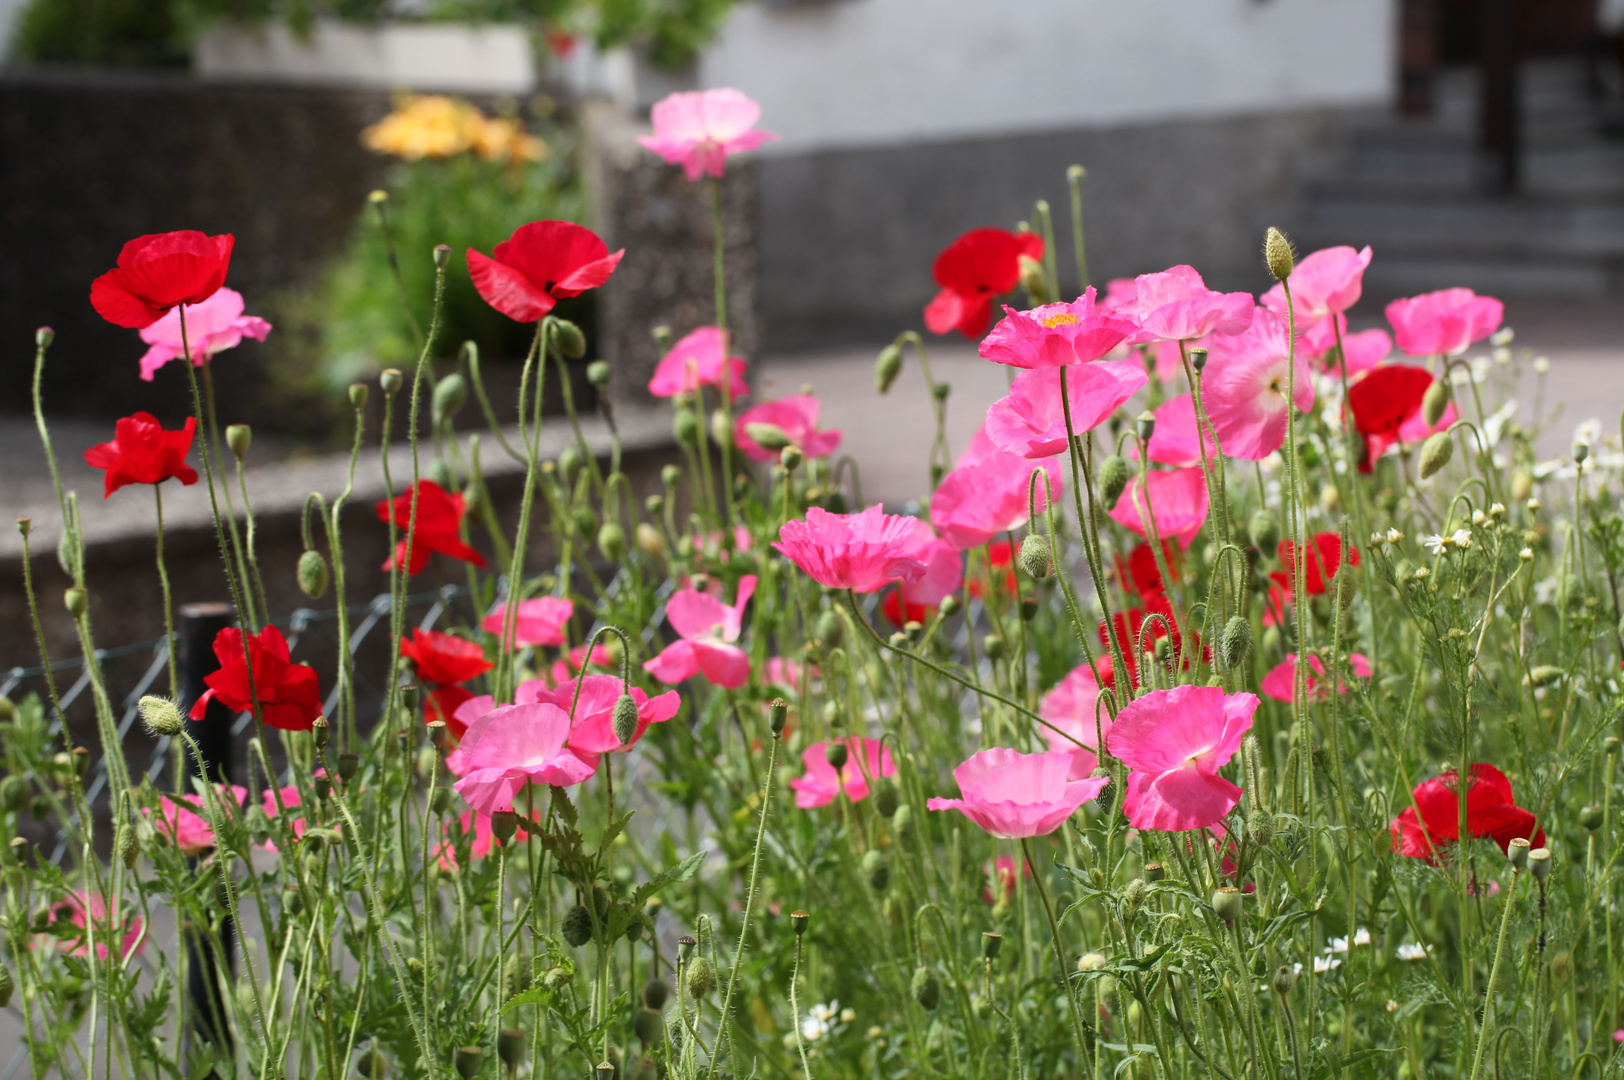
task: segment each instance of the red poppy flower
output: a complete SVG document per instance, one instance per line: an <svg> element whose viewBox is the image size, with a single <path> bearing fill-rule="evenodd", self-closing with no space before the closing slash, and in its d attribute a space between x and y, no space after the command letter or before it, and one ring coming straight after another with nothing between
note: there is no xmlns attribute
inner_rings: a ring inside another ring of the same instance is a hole
<svg viewBox="0 0 1624 1080"><path fill-rule="evenodd" d="M912 603L904 605L901 596L901 589L899 585L887 590L882 601L882 613L890 624L900 629L909 621L924 623L930 615L933 608L922 604Z"/></svg>
<svg viewBox="0 0 1624 1080"><path fill-rule="evenodd" d="M497 310L519 322L536 322L553 309L557 300L568 298L606 283L624 254L623 250L610 254L604 242L591 230L569 222L548 220L528 223L518 228L509 239L495 246L492 259L471 248L466 251L470 274L480 295Z"/></svg>
<svg viewBox="0 0 1624 1080"><path fill-rule="evenodd" d="M1390 824L1394 852L1434 862L1437 846L1459 840L1458 774L1451 770L1436 778L1419 783L1413 791L1414 804L1401 812ZM1491 838L1506 852L1512 839L1525 838L1535 847L1543 846L1546 838L1531 812L1515 805L1511 783L1505 775L1492 765L1480 763L1471 766L1471 780L1467 794L1467 826L1471 838Z"/></svg>
<svg viewBox="0 0 1624 1080"><path fill-rule="evenodd" d="M1337 532L1321 532L1311 535L1310 540L1313 549L1304 567L1305 589L1309 596L1326 595L1339 563L1341 553L1340 536ZM1263 621L1266 626L1283 623L1285 605L1290 602L1295 564L1295 543L1289 540L1280 540L1277 549L1282 570L1271 572L1268 576L1276 583L1270 590ZM1350 566L1358 566L1360 557L1357 547L1350 547L1347 560Z"/></svg>
<svg viewBox="0 0 1624 1080"><path fill-rule="evenodd" d="M451 725L457 707L472 697L472 693L459 685L490 670L494 665L486 659L483 648L476 643L450 634L414 628L412 637L401 641L401 654L412 661L418 677L431 691L429 699L430 709L425 716L426 720L440 719Z"/></svg>
<svg viewBox="0 0 1624 1080"><path fill-rule="evenodd" d="M1013 593L1017 586L1013 563L1013 551L1009 541L997 541L987 544L988 568L986 572L971 574L968 579L969 591L973 597L983 598L987 595L989 582L993 587Z"/></svg>
<svg viewBox="0 0 1624 1080"><path fill-rule="evenodd" d="M195 418L188 417L179 431L166 431L150 413L139 412L116 422L114 440L91 447L84 454L86 464L105 471L104 499L121 487L131 483L157 484L171 478L179 479L184 486L197 483L198 475L184 460L192 444L196 427Z"/></svg>
<svg viewBox="0 0 1624 1080"><path fill-rule="evenodd" d="M1131 683L1139 686L1139 641L1141 629L1149 615L1161 615L1166 621L1166 625L1160 620L1154 621L1145 643L1153 646L1158 639L1171 637L1170 645L1173 655L1180 653L1181 639L1177 625L1173 620L1171 604L1165 594L1159 591L1145 593L1142 599L1143 606L1113 613L1109 627L1102 621L1098 626L1099 640L1106 651L1101 664L1110 664L1112 660L1109 652L1113 635L1121 647ZM1101 670L1102 685L1108 676L1114 684L1114 671L1107 673Z"/></svg>
<svg viewBox="0 0 1624 1080"><path fill-rule="evenodd" d="M94 280L89 298L99 315L118 326L143 330L177 305L203 303L224 285L235 239L231 234L210 237L193 229L142 236L125 244L117 260L117 267Z"/></svg>
<svg viewBox="0 0 1624 1080"><path fill-rule="evenodd" d="M1377 366L1350 386L1348 392L1348 405L1352 415L1353 427L1365 439L1366 451L1359 464L1359 472L1371 472L1374 463L1398 438L1399 428L1420 410L1424 396L1434 380L1431 374L1419 367L1401 364Z"/></svg>
<svg viewBox="0 0 1624 1080"><path fill-rule="evenodd" d="M193 720L202 720L210 700L217 700L235 712L249 711L255 698L259 703L264 724L284 730L310 730L323 711L316 671L308 665L290 663L289 645L276 626L266 626L259 635L248 635L247 642L252 666L252 689L244 658L242 630L229 627L218 632L212 647L222 667L203 678L209 689L196 701L189 714Z"/></svg>
<svg viewBox="0 0 1624 1080"><path fill-rule="evenodd" d="M991 319L993 298L1014 289L1019 282L1022 257L1040 261L1044 251L1043 239L1035 233L1014 233L992 228L980 228L965 233L940 253L932 266L933 277L941 289L925 310L926 325L932 333L946 334L955 329L973 341L985 332Z"/></svg>
<svg viewBox="0 0 1624 1080"><path fill-rule="evenodd" d="M448 493L432 480L422 479L417 484L416 527L411 536L411 557L408 573L414 575L424 570L430 552L438 553L483 567L487 565L484 557L461 539L460 528L465 512L464 497L459 493ZM393 499L394 524L402 530L410 527L412 515L412 496L409 492ZM383 570L390 570L406 557L407 539L398 541L395 555L383 564ZM382 500L375 506L379 521L390 521L390 500Z"/></svg>
<svg viewBox="0 0 1624 1080"><path fill-rule="evenodd" d="M1130 595L1143 596L1153 593L1162 594L1166 591L1153 550L1149 543L1139 543L1130 552L1126 560L1119 556L1114 556L1117 568L1118 579L1122 586ZM1167 538L1162 541L1164 557L1176 582L1178 578L1178 549L1175 538Z"/></svg>

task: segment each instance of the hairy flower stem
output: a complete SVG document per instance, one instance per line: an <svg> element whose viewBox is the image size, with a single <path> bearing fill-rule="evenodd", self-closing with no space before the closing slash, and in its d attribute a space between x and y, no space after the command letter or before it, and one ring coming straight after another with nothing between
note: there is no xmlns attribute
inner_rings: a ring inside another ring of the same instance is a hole
<svg viewBox="0 0 1624 1080"><path fill-rule="evenodd" d="M32 402L35 421L45 453L65 533L70 529L70 514L60 477L57 463L43 411L42 398L43 370L50 337L45 333L38 333L36 337L36 354L32 386ZM82 560L74 547L68 547L74 553L70 566L64 567L77 586L84 587L84 578Z"/></svg>
<svg viewBox="0 0 1624 1080"><path fill-rule="evenodd" d="M538 479L540 434L544 383L545 359L540 364L542 375L536 379L533 421L527 434L524 429L526 388L543 345L544 321L538 323L521 379L518 407L522 441L526 451L526 470L519 522L515 537L507 578L507 601L504 610L498 665L494 682L495 702L509 702L513 693L518 609L522 593L521 587L525 553L528 542Z"/></svg>
<svg viewBox="0 0 1624 1080"><path fill-rule="evenodd" d="M174 628L171 588L164 557L164 528L161 483L153 485L156 514L155 559L161 587L165 632L165 648L170 697L178 701L180 692ZM173 783L176 791L183 791L183 757L180 743L173 740Z"/></svg>
<svg viewBox="0 0 1624 1080"><path fill-rule="evenodd" d="M802 956L802 938L797 934L789 990L789 1000L795 1044L800 1058L803 1080L814 1080L810 1068L801 1027L801 1022L797 994L798 979Z"/></svg>
<svg viewBox="0 0 1624 1080"><path fill-rule="evenodd" d="M1070 981L1069 972L1053 907L1043 880L1043 872L1037 865L1033 856L1030 838L1022 837L1021 844L1023 855L1032 872L1034 883L1051 932L1051 939L1058 968L1062 990L1066 997L1072 1018L1073 1035L1079 1068L1086 1066L1089 1061L1084 1032L1084 1023L1079 1003Z"/></svg>
<svg viewBox="0 0 1624 1080"><path fill-rule="evenodd" d="M1469 1080L1478 1080L1486 1048L1495 1029L1493 1015L1494 995L1508 936L1508 931L1519 874L1514 868L1505 893L1502 911L1502 916L1494 958L1486 986L1482 1010L1482 1025L1478 1035ZM1534 1021L1541 1024L1545 1023L1545 1018L1536 1016Z"/></svg>
<svg viewBox="0 0 1624 1080"><path fill-rule="evenodd" d="M1083 480L1087 472L1080 460L1082 451L1075 430L1070 407L1067 367L1063 366L1059 368L1060 391L1072 476L1073 495L1086 558L1102 617L1107 627L1112 627L1110 606L1105 593L1102 560L1097 548L1098 538L1091 515L1085 512L1082 498ZM1113 628L1107 635L1115 672L1125 675L1128 670L1121 644ZM1093 497L1092 480L1089 476L1091 507Z"/></svg>
<svg viewBox="0 0 1624 1080"><path fill-rule="evenodd" d="M714 274L716 325L720 332L721 370L718 386L720 407L730 437L720 442L723 496L725 511L720 549L725 552L733 549L732 527L735 521L733 485L731 392L733 376L729 360L731 350L726 307L725 272L725 244L720 177L713 176L710 183L714 247ZM701 414L700 419L702 429L706 418Z"/></svg>
<svg viewBox="0 0 1624 1080"><path fill-rule="evenodd" d="M46 643L33 584L29 535L31 523L26 518L19 521L19 530L22 539L23 553L21 563L26 599L37 647L40 654L43 676L54 711L59 719L63 717L63 711Z"/></svg>
<svg viewBox="0 0 1624 1080"><path fill-rule="evenodd" d="M1073 166L1068 172L1068 184L1070 191L1071 221L1075 255L1078 275L1078 290L1086 290L1090 283L1090 278L1084 240L1084 226L1082 210L1082 185L1086 174L1081 166Z"/></svg>

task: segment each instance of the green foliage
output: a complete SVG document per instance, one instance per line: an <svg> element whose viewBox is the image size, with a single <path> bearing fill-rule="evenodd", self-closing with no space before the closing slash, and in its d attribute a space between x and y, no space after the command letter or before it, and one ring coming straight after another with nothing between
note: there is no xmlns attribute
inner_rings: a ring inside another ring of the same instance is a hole
<svg viewBox="0 0 1624 1080"><path fill-rule="evenodd" d="M96 66L132 67L183 66L189 61L188 45L174 0L31 0L18 16L12 48L16 59L26 62Z"/></svg>

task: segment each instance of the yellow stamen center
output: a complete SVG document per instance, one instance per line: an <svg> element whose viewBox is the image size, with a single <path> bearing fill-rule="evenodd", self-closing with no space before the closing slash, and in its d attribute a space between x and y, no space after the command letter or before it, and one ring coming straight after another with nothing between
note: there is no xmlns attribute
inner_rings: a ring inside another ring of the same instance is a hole
<svg viewBox="0 0 1624 1080"><path fill-rule="evenodd" d="M1068 324L1074 324L1080 321L1077 315L1069 312L1048 316L1041 320L1042 324L1045 328L1053 328L1059 325Z"/></svg>

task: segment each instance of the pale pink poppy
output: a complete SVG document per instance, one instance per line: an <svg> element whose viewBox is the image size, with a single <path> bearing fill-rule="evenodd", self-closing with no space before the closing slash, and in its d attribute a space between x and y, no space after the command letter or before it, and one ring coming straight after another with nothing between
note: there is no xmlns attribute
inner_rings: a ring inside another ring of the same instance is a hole
<svg viewBox="0 0 1624 1080"><path fill-rule="evenodd" d="M644 734L651 724L667 721L677 714L681 702L677 691L668 691L652 698L635 685L627 691L637 705L638 719L632 738L623 745L614 734L613 711L625 687L619 677L605 674L588 674L579 678L580 692L576 699L577 680L569 680L550 690L538 680L526 680L516 688L515 703L551 703L573 717L568 740L569 748L593 765L601 753L629 750Z"/></svg>
<svg viewBox="0 0 1624 1080"><path fill-rule="evenodd" d="M1110 753L1131 768L1123 808L1133 828L1166 831L1184 831L1207 828L1221 821L1238 802L1244 791L1216 773L1238 750L1260 701L1250 693L1225 694L1223 688L1183 685L1165 690L1153 690L1120 709L1106 741Z"/></svg>
<svg viewBox="0 0 1624 1080"><path fill-rule="evenodd" d="M735 689L748 681L750 673L749 655L735 643L740 635L743 609L750 599L757 583L756 575L745 575L740 579L736 604L730 606L714 596L691 589L678 590L667 603L666 620L681 637L642 666L662 683L673 684L701 674L712 683L727 689Z"/></svg>
<svg viewBox="0 0 1624 1080"><path fill-rule="evenodd" d="M512 808L514 797L530 783L566 787L583 781L592 775L595 768L570 751L567 746L571 725L566 711L552 704L536 703L499 706L471 725L460 746L468 771L453 787L473 809L489 814Z"/></svg>
<svg viewBox="0 0 1624 1080"><path fill-rule="evenodd" d="M1113 278L1106 283L1106 295L1098 301L1098 306L1103 309L1121 312L1131 315L1136 308L1138 283L1136 278Z"/></svg>
<svg viewBox="0 0 1624 1080"><path fill-rule="evenodd" d="M470 837L469 856L473 859L482 859L488 856L496 844L490 814L469 810L457 815L456 823L464 835ZM441 869L451 871L458 868L457 849L451 838L452 822L447 821L442 829L444 838L434 856ZM542 820L540 811L533 809L531 813L532 821L539 824Z"/></svg>
<svg viewBox="0 0 1624 1080"><path fill-rule="evenodd" d="M1184 364L1185 350L1194 347L1207 347L1212 335L1186 342L1182 346L1179 340L1163 340L1144 346L1150 350L1154 365L1154 373L1158 380L1164 383L1175 382L1185 375Z"/></svg>
<svg viewBox="0 0 1624 1080"><path fill-rule="evenodd" d="M655 104L651 110L653 136L639 136L638 141L643 147L659 155L669 164L682 164L687 179L694 180L705 174L720 178L724 175L726 159L730 154L749 151L778 138L776 134L754 129L761 113L759 104L737 89L719 88L699 91L674 92Z"/></svg>
<svg viewBox="0 0 1624 1080"><path fill-rule="evenodd" d="M1423 409L1416 409L1401 423L1397 431L1397 441L1404 444L1413 444L1423 441L1435 433L1448 430L1460 417L1455 403L1452 399L1446 406L1437 423L1429 426L1426 421Z"/></svg>
<svg viewBox="0 0 1624 1080"><path fill-rule="evenodd" d="M812 395L792 395L755 405L738 416L735 427L735 443L749 460L764 463L778 461L781 451L765 449L749 436L749 426L756 424L770 424L780 429L792 445L808 457L826 457L839 448L843 434L838 430L818 430L820 400Z"/></svg>
<svg viewBox="0 0 1624 1080"><path fill-rule="evenodd" d="M1285 660L1274 668L1263 678L1260 687L1262 694L1281 701L1290 702L1295 701L1295 684L1298 656L1294 653L1288 653ZM1316 676L1324 676L1325 668L1318 656L1310 655L1309 664L1312 673L1307 680L1309 700L1319 700L1325 697L1324 690ZM1348 658L1353 674L1358 677L1369 678L1373 670L1368 658L1361 654L1351 653ZM1339 693L1347 693L1348 687L1344 684L1339 686Z"/></svg>
<svg viewBox="0 0 1624 1080"><path fill-rule="evenodd" d="M805 771L802 776L789 780L789 785L796 793L796 806L805 809L820 807L829 804L842 790L852 802L860 801L868 796L872 779L891 776L897 771L889 750L879 741L851 734L843 739L814 743L805 748L802 754ZM839 772L828 761L827 750L832 742L843 742L847 748L847 761Z"/></svg>
<svg viewBox="0 0 1624 1080"><path fill-rule="evenodd" d="M1259 461L1281 448L1287 427L1287 388L1291 364L1286 324L1278 314L1261 308L1248 329L1238 336L1214 338L1209 359L1201 378L1203 405L1227 457ZM1308 411L1314 404L1315 392L1306 357L1300 350L1295 357L1294 401L1299 411Z"/></svg>
<svg viewBox="0 0 1624 1080"><path fill-rule="evenodd" d="M724 332L715 326L705 326L692 331L674 345L659 362L648 386L649 393L657 397L666 398L698 392L702 386L720 387L724 377L723 348ZM741 357L728 357L725 365L731 401L749 392L743 379L746 363Z"/></svg>
<svg viewBox="0 0 1624 1080"><path fill-rule="evenodd" d="M149 808L142 808L142 812L156 831L170 841L180 851L189 856L195 856L215 846L213 830L207 819L207 809L201 795L175 797L161 793L159 810L156 815ZM235 784L228 788L222 785L218 790L221 811L230 814L241 808L248 790Z"/></svg>
<svg viewBox="0 0 1624 1080"><path fill-rule="evenodd" d="M1359 300L1362 293L1362 276L1372 259L1372 250L1368 245L1361 250L1344 245L1317 250L1300 259L1291 273L1289 282L1299 335L1311 325L1317 324L1328 315L1344 313ZM1262 298L1262 304L1283 316L1286 312L1285 287L1278 282Z"/></svg>
<svg viewBox="0 0 1624 1080"><path fill-rule="evenodd" d="M615 666L614 658L607 645L600 642L591 649L590 658L585 643L571 648L565 657L554 662L548 670L547 677L553 686L559 685L573 677L584 669L588 665L607 669Z"/></svg>
<svg viewBox="0 0 1624 1080"><path fill-rule="evenodd" d="M1051 457L1066 452L1067 436L1066 418L1060 391L1060 368L1040 368L1021 372L1012 382L1009 393L989 407L984 428L991 441L1005 452L1031 459ZM1073 434L1081 434L1095 428L1147 383L1148 376L1141 365L1131 361L1101 361L1068 368L1066 374Z"/></svg>
<svg viewBox="0 0 1624 1080"><path fill-rule="evenodd" d="M930 798L927 803L928 810L957 810L996 838L1021 839L1049 834L1062 825L1082 804L1098 795L1108 782L1108 777L1071 779L1072 755L1064 752L1024 754L1010 748L992 748L975 753L953 771L962 796L958 799Z"/></svg>
<svg viewBox="0 0 1624 1080"><path fill-rule="evenodd" d="M1187 392L1166 400L1152 412L1157 422L1147 448L1150 461L1181 467L1201 464L1203 460L1192 393ZM1206 440L1209 461L1216 461L1217 448L1208 434ZM1138 458L1137 445L1130 444L1128 451L1130 457Z"/></svg>
<svg viewBox="0 0 1624 1080"><path fill-rule="evenodd" d="M880 579L854 591L862 593L874 592L896 582L900 591L902 608L930 608L940 604L945 597L958 591L964 579L964 560L958 549L938 537L931 525L921 519L913 519L912 531L900 542L901 548L924 565L924 573L915 581L904 581L900 579Z"/></svg>
<svg viewBox="0 0 1624 1080"><path fill-rule="evenodd" d="M517 606L513 646L517 648L536 646L562 646L565 642L565 627L573 615L574 605L571 599L547 596L520 601ZM500 637L503 631L508 609L507 603L500 603L481 622L481 629Z"/></svg>
<svg viewBox="0 0 1624 1080"><path fill-rule="evenodd" d="M1035 461L1009 453L994 444L984 428L978 429L966 451L959 457L956 468L945 477L931 499L931 520L943 538L960 551L983 545L996 535L1025 524L1029 516L1028 485L1032 473L1040 469L1048 476L1047 489L1043 480L1037 481L1037 508L1041 512L1047 508L1046 490L1051 487L1057 500L1063 492L1062 466L1056 457Z"/></svg>
<svg viewBox="0 0 1624 1080"><path fill-rule="evenodd" d="M199 366L215 354L238 345L245 336L263 342L273 327L264 318L243 315L245 305L242 295L233 289L222 287L206 300L184 308L186 346L190 351L194 365ZM170 361L183 355L181 328L182 309L178 304L152 324L140 330L140 338L150 346L140 361L142 380L152 381L158 369Z"/></svg>
<svg viewBox="0 0 1624 1080"><path fill-rule="evenodd" d="M1504 312L1503 302L1491 297L1479 296L1469 288L1452 288L1394 301L1386 307L1385 314L1394 331L1394 340L1400 350L1411 356L1456 354L1495 332L1501 324Z"/></svg>
<svg viewBox="0 0 1624 1080"><path fill-rule="evenodd" d="M91 938L95 938L97 959L106 960L110 954L105 938L116 932L122 932L120 959L127 959L141 951L145 946L144 921L139 915L132 914L125 918L117 908L111 910L103 896L85 891L74 891L50 907L51 922L66 921L85 932L77 944L71 946L68 939L59 939L59 947L71 956L88 957Z"/></svg>
<svg viewBox="0 0 1624 1080"><path fill-rule="evenodd" d="M1113 520L1139 535L1149 537L1147 522L1151 519L1144 506L1148 484L1149 512L1153 514L1157 532L1162 540L1176 539L1181 547L1188 547L1198 534L1208 515L1209 499L1203 471L1199 466L1167 470L1148 470L1133 479L1110 513Z"/></svg>
<svg viewBox="0 0 1624 1080"><path fill-rule="evenodd" d="M1006 315L980 344L979 352L982 357L996 362L1023 368L1046 368L1085 363L1099 359L1138 332L1137 323L1129 317L1096 306L1094 287L1089 287L1075 302L1044 305L1027 311L1018 311L1005 305Z"/></svg>
<svg viewBox="0 0 1624 1080"><path fill-rule="evenodd" d="M278 797L290 820L290 829L296 838L303 836L307 826L297 785L291 784L274 791L268 789L262 792L262 807L268 818L278 817ZM263 845L265 850L275 853L278 849L275 843L267 840ZM323 769L318 769L313 773L313 777L325 777L328 773ZM342 827L334 824L334 828Z"/></svg>
<svg viewBox="0 0 1624 1080"><path fill-rule="evenodd" d="M1342 348L1346 361L1347 373L1350 378L1376 366L1393 351L1392 337L1384 330L1375 328L1349 334L1345 330L1345 316L1338 315L1334 318L1344 324L1344 331L1341 336ZM1331 351L1336 345L1333 320L1328 318L1322 321L1299 339L1299 346L1307 349L1310 358L1326 361L1327 369L1333 372L1337 369L1331 362Z"/></svg>
<svg viewBox="0 0 1624 1080"><path fill-rule="evenodd" d="M1042 733L1052 752L1070 754L1072 762L1069 778L1074 780L1088 778L1097 764L1098 737L1108 733L1112 725L1112 717L1102 708L1097 708L1100 686L1094 670L1085 663L1074 668L1042 699L1037 715L1061 730L1043 728Z"/></svg>
<svg viewBox="0 0 1624 1080"><path fill-rule="evenodd" d="M806 670L800 662L791 658L779 657L771 657L766 662L763 680L767 685L787 689L793 692L798 690ZM809 671L814 678L820 673L814 664Z"/></svg>
<svg viewBox="0 0 1624 1080"><path fill-rule="evenodd" d="M915 518L885 514L879 503L857 514L838 515L813 507L808 510L805 520L791 520L780 527L780 539L771 545L821 585L837 589L857 589L891 579L916 582L925 572L925 565L905 547L913 533Z"/></svg>
<svg viewBox="0 0 1624 1080"><path fill-rule="evenodd" d="M1252 321L1254 305L1250 293L1221 293L1208 289L1199 273L1189 265L1179 265L1162 272L1140 275L1136 280L1132 306L1116 308L1140 323L1141 330L1133 339L1141 342L1191 340L1214 333L1232 335L1242 332Z"/></svg>

